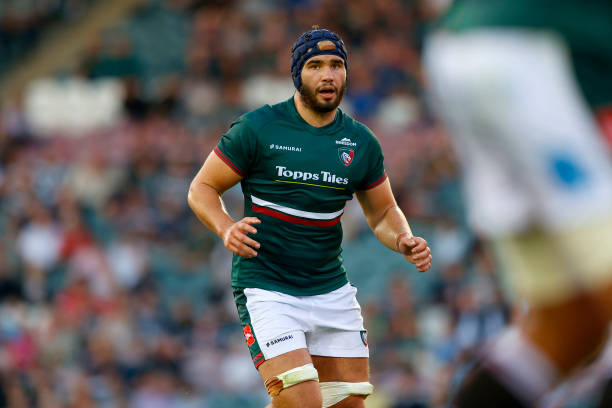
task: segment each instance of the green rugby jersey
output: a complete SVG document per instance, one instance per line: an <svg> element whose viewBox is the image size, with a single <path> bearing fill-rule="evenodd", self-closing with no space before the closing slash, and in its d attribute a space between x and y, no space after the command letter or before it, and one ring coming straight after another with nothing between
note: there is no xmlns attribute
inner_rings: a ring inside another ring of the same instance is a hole
<svg viewBox="0 0 612 408"><path fill-rule="evenodd" d="M252 237L261 244L256 258L245 258L234 254L232 272L232 286L237 287L251 287L277 291L295 295L315 295L329 292L342 286L348 282L341 255L342 230L340 221L346 201L351 199L355 191L373 188L386 180L381 147L373 132L338 109L334 122L322 127L314 127L305 122L295 108L294 101L291 99L273 106L267 105L241 116L222 137L214 151L223 161L242 177L241 185L244 196L244 216L258 217L262 222L256 226L258 233Z"/></svg>
<svg viewBox="0 0 612 408"><path fill-rule="evenodd" d="M612 70L612 1L607 0L456 0L438 24L441 28L458 31L474 28L501 27L539 29L551 29L559 33L568 44L578 82L582 88L588 103L595 108L612 103L612 82L609 77Z"/></svg>

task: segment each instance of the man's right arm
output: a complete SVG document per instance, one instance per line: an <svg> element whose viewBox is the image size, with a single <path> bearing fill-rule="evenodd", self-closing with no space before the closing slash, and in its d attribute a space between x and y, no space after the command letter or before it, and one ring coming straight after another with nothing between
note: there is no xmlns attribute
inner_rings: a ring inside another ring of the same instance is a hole
<svg viewBox="0 0 612 408"><path fill-rule="evenodd" d="M212 151L191 183L188 195L188 201L189 205L200 221L219 236L223 241L225 247L232 252L243 257L253 257L257 255L256 249L261 245L246 234L254 234L258 232L253 225L261 222L257 217L246 217L236 223L227 212L221 197L224 192L239 182L242 178Z"/></svg>

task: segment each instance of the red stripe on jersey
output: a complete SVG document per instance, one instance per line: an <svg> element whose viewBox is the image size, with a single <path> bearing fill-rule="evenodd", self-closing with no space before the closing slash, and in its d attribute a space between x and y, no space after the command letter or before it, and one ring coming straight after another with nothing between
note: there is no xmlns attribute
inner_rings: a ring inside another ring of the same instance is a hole
<svg viewBox="0 0 612 408"><path fill-rule="evenodd" d="M258 359L263 356L261 352L259 353L254 357L253 358L254 363L257 359Z"/></svg>
<svg viewBox="0 0 612 408"><path fill-rule="evenodd" d="M214 147L214 151L220 159L226 163L230 168L240 176L244 176L244 173L236 166L232 163L230 159L225 156L218 147Z"/></svg>
<svg viewBox="0 0 612 408"><path fill-rule="evenodd" d="M335 218L330 220L315 220L300 218L285 214L268 208L252 205L252 208L254 212L265 214L273 217L279 219L296 224L323 227L330 227L335 225L339 223L341 216Z"/></svg>
<svg viewBox="0 0 612 408"><path fill-rule="evenodd" d="M379 185L384 182L387 178L387 174L385 172L381 178L374 182L364 187L362 190L366 190L371 189Z"/></svg>

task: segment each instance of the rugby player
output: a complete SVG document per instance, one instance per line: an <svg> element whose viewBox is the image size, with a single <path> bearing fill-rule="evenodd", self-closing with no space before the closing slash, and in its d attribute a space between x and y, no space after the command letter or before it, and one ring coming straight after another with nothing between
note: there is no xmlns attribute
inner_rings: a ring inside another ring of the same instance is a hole
<svg viewBox="0 0 612 408"><path fill-rule="evenodd" d="M341 255L342 230L340 221L346 201L355 195L374 234L387 247L402 254L422 273L430 268L431 252L426 241L413 235L404 215L396 203L384 167L380 144L371 131L338 108L345 92L348 63L344 42L331 31L315 27L299 37L292 48L291 73L297 92L288 100L271 106L267 105L244 115L234 122L208 157L191 184L188 201L198 218L221 238L226 248L233 252L232 283L235 300L249 351L271 398L271 407L364 407L364 400L374 390L369 381L368 344L360 308L355 295L357 290L348 281ZM220 196L239 181L244 195L244 218L235 222L226 211Z"/></svg>

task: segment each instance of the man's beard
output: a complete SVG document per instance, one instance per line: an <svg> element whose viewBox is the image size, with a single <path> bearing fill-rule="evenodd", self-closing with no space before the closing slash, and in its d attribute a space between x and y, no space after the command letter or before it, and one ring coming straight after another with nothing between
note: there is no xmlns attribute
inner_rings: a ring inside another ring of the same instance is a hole
<svg viewBox="0 0 612 408"><path fill-rule="evenodd" d="M326 113L332 111L338 107L343 98L346 88L346 82L340 88L336 88L336 99L329 101L325 101L325 100L321 102L317 101L317 93L316 89L310 88L303 84L300 89L300 92L304 101L305 105L314 111L318 113Z"/></svg>

